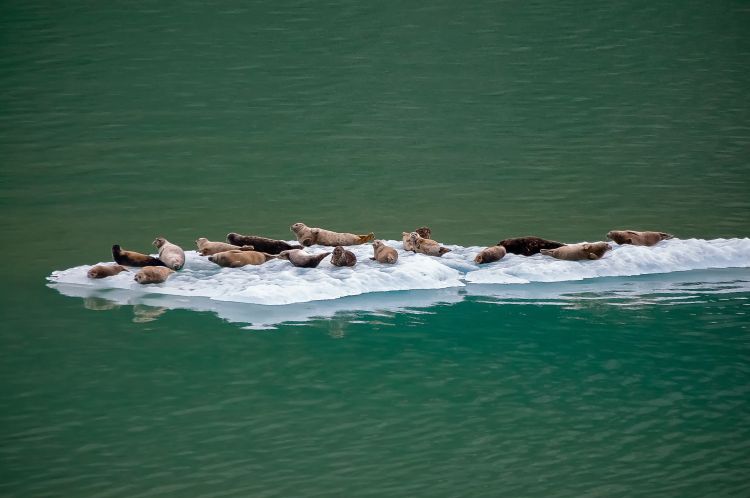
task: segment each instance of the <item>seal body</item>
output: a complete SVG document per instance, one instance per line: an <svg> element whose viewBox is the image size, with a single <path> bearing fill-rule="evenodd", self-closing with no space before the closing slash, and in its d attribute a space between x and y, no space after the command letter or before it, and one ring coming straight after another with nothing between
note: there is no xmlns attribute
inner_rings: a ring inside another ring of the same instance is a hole
<svg viewBox="0 0 750 498"><path fill-rule="evenodd" d="M159 250L159 259L164 262L166 266L174 270L179 270L185 265L185 254L182 248L162 237L157 237L152 244Z"/></svg>
<svg viewBox="0 0 750 498"><path fill-rule="evenodd" d="M196 242L199 254L203 256L208 256L220 252L232 250L254 250L254 246L246 246L240 247L224 242L212 242L205 238L198 238Z"/></svg>
<svg viewBox="0 0 750 498"><path fill-rule="evenodd" d="M332 256L330 261L332 265L339 267L350 267L355 266L357 260L356 256L353 252L346 250L341 246L336 246L333 251Z"/></svg>
<svg viewBox="0 0 750 498"><path fill-rule="evenodd" d="M289 228L295 235L297 239L303 246L308 247L315 244L330 246L346 246L363 244L374 240L374 234L370 233L366 235L358 235L350 233L345 233L335 232L319 228L311 228L302 223L296 223Z"/></svg>
<svg viewBox="0 0 750 498"><path fill-rule="evenodd" d="M124 250L118 245L112 245L112 252L114 261L120 265L137 267L154 266L166 266L166 264L159 259L137 252Z"/></svg>
<svg viewBox="0 0 750 498"><path fill-rule="evenodd" d="M673 235L664 232L644 231L622 230L614 230L607 233L607 237L618 244L628 244L640 246L652 246L663 240L673 239Z"/></svg>
<svg viewBox="0 0 750 498"><path fill-rule="evenodd" d="M109 277L116 275L123 271L127 271L127 269L119 264L113 265L96 265L89 269L87 273L87 278L97 279Z"/></svg>
<svg viewBox="0 0 750 498"><path fill-rule="evenodd" d="M410 246L414 248L412 250L415 252L425 254L427 255L440 257L451 250L444 247L437 242L431 239L425 239L415 232L410 233Z"/></svg>
<svg viewBox="0 0 750 498"><path fill-rule="evenodd" d="M391 264L395 264L398 259L398 252L394 249L386 245L380 240L375 240L372 244L374 251L374 255L371 259L379 262L380 263Z"/></svg>
<svg viewBox="0 0 750 498"><path fill-rule="evenodd" d="M299 249L292 249L294 250L283 251L278 255L279 259L285 259L291 262L295 267L308 268L314 268L318 266L323 259L332 252L325 252L313 255L307 253L303 250Z"/></svg>
<svg viewBox="0 0 750 498"><path fill-rule="evenodd" d="M227 234L227 242L236 246L253 246L256 251L272 254L279 254L281 251L295 249L301 249L302 246L290 244L284 241L251 235L242 235L234 232Z"/></svg>
<svg viewBox="0 0 750 498"><path fill-rule="evenodd" d="M409 251L416 252L416 248L411 239L412 234L417 232L402 232L402 239L404 250Z"/></svg>
<svg viewBox="0 0 750 498"><path fill-rule="evenodd" d="M506 249L502 246L496 245L484 249L475 257L474 261L479 264L483 264L495 262L503 258L506 254Z"/></svg>
<svg viewBox="0 0 750 498"><path fill-rule="evenodd" d="M611 246L605 242L598 242L594 243L582 243L565 245L555 249L541 249L541 254L550 256L559 259L572 261L585 260L596 260L602 258L607 251L611 250Z"/></svg>
<svg viewBox="0 0 750 498"><path fill-rule="evenodd" d="M525 237L505 239L497 244L504 247L508 253L526 256L530 256L538 253L543 249L555 249L563 246L565 244L558 242L545 239L533 236L527 236Z"/></svg>
<svg viewBox="0 0 750 498"><path fill-rule="evenodd" d="M167 278L175 271L170 268L162 266L145 266L135 275L134 280L140 284L148 284L161 283L167 280Z"/></svg>
<svg viewBox="0 0 750 498"><path fill-rule="evenodd" d="M277 256L261 252L237 249L220 252L208 257L209 261L223 267L236 268L248 265L260 265L271 259L275 259Z"/></svg>

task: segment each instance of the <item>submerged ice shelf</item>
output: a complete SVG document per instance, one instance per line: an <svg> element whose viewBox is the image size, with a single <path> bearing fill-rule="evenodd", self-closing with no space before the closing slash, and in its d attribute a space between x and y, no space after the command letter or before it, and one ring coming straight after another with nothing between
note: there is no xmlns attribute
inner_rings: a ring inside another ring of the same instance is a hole
<svg viewBox="0 0 750 498"><path fill-rule="evenodd" d="M86 287L86 295L113 293L118 295L151 296L155 294L196 299L207 302L214 301L260 305L282 305L331 300L364 294L416 290L457 289L468 285L489 284L496 290L499 285L578 281L603 277L621 277L720 268L750 268L750 238L705 240L695 239L672 239L651 247L622 246L612 243L613 248L602 260L574 262L563 261L540 255L525 257L510 254L498 262L481 266L474 263L473 258L483 247L447 246L453 251L440 258L405 252L400 241L387 241L388 245L399 249L399 259L396 265L382 265L370 260L372 249L370 245L349 247L357 255L358 263L354 268L336 268L326 258L317 269L296 268L286 261L274 260L262 265L232 269L219 267L193 251L186 251L186 268L171 276L164 284L142 286L133 280L134 270L101 280L87 279L86 272L93 265L85 265L54 272L47 278L55 288ZM314 253L330 249L318 246L307 249Z"/></svg>

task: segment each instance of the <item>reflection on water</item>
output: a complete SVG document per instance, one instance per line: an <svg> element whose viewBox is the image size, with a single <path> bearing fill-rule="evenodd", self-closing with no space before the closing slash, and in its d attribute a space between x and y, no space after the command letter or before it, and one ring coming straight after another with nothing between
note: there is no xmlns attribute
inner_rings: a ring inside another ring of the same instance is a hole
<svg viewBox="0 0 750 498"><path fill-rule="evenodd" d="M576 308L604 305L632 307L660 305L696 304L705 299L729 298L745 300L744 294L750 293L750 269L724 269L719 270L680 272L624 278L604 278L567 282L500 285L471 284L447 289L373 293L331 300L276 306L259 305L212 300L207 298L135 293L120 289L99 289L86 286L56 283L48 284L63 295L83 298L85 308L95 310L111 310L123 305L133 306L134 323L146 323L156 320L170 309L186 309L203 312L208 311L229 322L240 324L249 329L272 328L281 324L300 323L322 318L331 319L329 335L335 338L345 338L346 323L357 322L359 315L374 317L396 313L417 314L427 312L438 312L440 306L456 304L466 299L497 305L552 305Z"/></svg>

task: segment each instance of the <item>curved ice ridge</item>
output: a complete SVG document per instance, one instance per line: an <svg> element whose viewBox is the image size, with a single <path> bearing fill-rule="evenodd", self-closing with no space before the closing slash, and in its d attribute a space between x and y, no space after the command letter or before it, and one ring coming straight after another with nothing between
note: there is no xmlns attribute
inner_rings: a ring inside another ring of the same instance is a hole
<svg viewBox="0 0 750 498"><path fill-rule="evenodd" d="M630 276L717 268L750 267L750 238L737 239L675 239L664 241L653 247L620 246L612 243L613 248L602 260L573 262L559 260L540 255L526 257L509 254L499 262L481 266L474 263L473 258L483 247L447 246L453 251L440 258L405 252L400 241L387 241L388 245L399 249L399 259L396 265L382 265L370 260L372 249L370 245L349 247L357 256L358 262L355 268L336 268L327 258L315 269L295 268L286 261L274 260L259 266L247 266L238 269L220 268L194 251L186 251L186 266L162 284L142 286L133 281L133 272L123 272L116 276L99 280L88 279L85 274L91 265L80 266L52 273L47 279L52 282L85 286L98 290L117 289L140 294L158 294L206 298L214 300L265 305L282 305L340 298L375 292L462 287L468 284L520 284L536 282L559 282L608 277ZM307 249L314 253L328 249L317 245Z"/></svg>

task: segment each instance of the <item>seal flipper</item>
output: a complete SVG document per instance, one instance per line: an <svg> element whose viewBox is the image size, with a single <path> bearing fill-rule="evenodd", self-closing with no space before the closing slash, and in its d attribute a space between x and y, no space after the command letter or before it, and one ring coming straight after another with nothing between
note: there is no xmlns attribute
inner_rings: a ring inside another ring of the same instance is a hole
<svg viewBox="0 0 750 498"><path fill-rule="evenodd" d="M359 243L362 244L374 241L375 237L373 232L368 233L370 234L364 235L359 235Z"/></svg>
<svg viewBox="0 0 750 498"><path fill-rule="evenodd" d="M552 255L554 249L541 249L539 252L543 255L553 256Z"/></svg>
<svg viewBox="0 0 750 498"><path fill-rule="evenodd" d="M440 247L439 254L439 256L441 256L451 251L452 250L444 247Z"/></svg>
<svg viewBox="0 0 750 498"><path fill-rule="evenodd" d="M250 245L246 245L239 248L240 251L255 251L254 246Z"/></svg>
<svg viewBox="0 0 750 498"><path fill-rule="evenodd" d="M663 232L659 232L660 236L661 236L662 240L666 240L674 238L675 237L671 234Z"/></svg>

